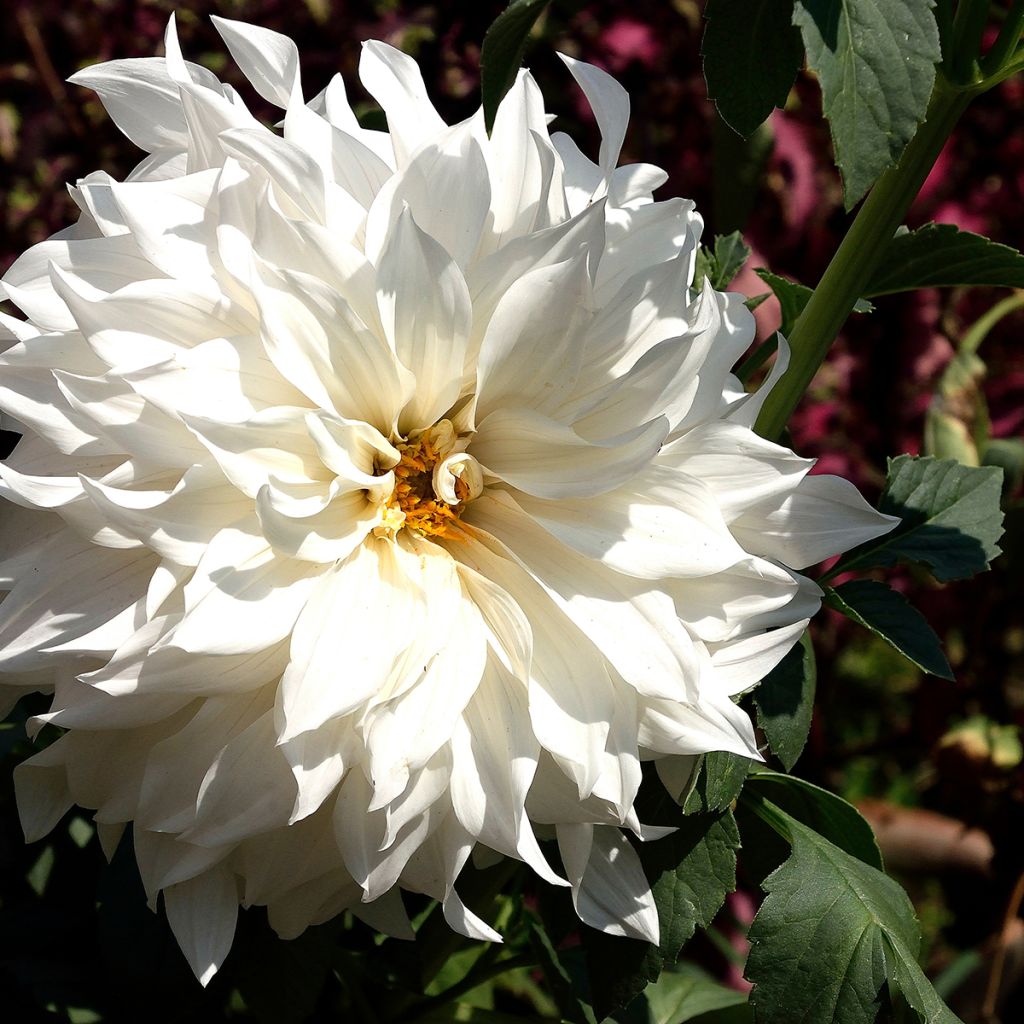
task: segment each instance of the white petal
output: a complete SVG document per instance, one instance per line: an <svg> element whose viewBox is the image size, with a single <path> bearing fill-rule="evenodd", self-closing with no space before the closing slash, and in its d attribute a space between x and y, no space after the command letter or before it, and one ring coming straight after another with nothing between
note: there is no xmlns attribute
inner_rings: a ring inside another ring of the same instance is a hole
<svg viewBox="0 0 1024 1024"><path fill-rule="evenodd" d="M607 73L594 66L574 59L564 54L559 54L586 96L593 112L602 136L599 163L606 177L610 175L618 160L629 117L629 96L625 89Z"/></svg>
<svg viewBox="0 0 1024 1024"><path fill-rule="evenodd" d="M698 479L712 491L726 521L731 522L747 507L788 494L806 474L813 464L811 460L802 459L790 450L761 438L748 428L732 422L713 421L689 431L665 446L656 458L656 463L673 466Z"/></svg>
<svg viewBox="0 0 1024 1024"><path fill-rule="evenodd" d="M482 342L477 365L477 419L483 419L492 411L506 407L527 407L550 415L575 388L583 358L583 330L589 317L588 304L590 289L586 253L582 252L570 260L529 271L511 286L496 307Z"/></svg>
<svg viewBox="0 0 1024 1024"><path fill-rule="evenodd" d="M479 425L470 450L485 469L526 493L545 498L591 497L606 493L633 477L648 464L660 448L667 432L667 421L657 418L617 437L592 442L585 439L571 428L528 408L502 408L491 412Z"/></svg>
<svg viewBox="0 0 1024 1024"><path fill-rule="evenodd" d="M212 697L203 701L193 718L175 733L151 747L145 762L136 825L153 831L179 833L191 826L195 819L197 795L206 774L228 742L245 731L265 712L273 697L267 689L229 697Z"/></svg>
<svg viewBox="0 0 1024 1024"><path fill-rule="evenodd" d="M439 243L419 229L406 209L399 217L378 262L377 291L381 321L390 344L400 360L415 376L416 389L399 420L399 430L404 433L433 424L446 412L459 396L472 312L469 293L461 272Z"/></svg>
<svg viewBox="0 0 1024 1024"><path fill-rule="evenodd" d="M405 560L397 558L394 545L387 541L370 539L358 547L349 558L330 569L313 590L292 634L292 659L281 683L282 742L353 710L386 685L410 640L409 626L418 622L418 607L425 597L406 578Z"/></svg>
<svg viewBox="0 0 1024 1024"><path fill-rule="evenodd" d="M135 58L110 61L80 70L67 80L71 83L96 90L107 111L118 127L129 139L148 152L167 149L184 150L188 145L188 134L181 108L178 86L171 78L164 58ZM187 70L193 81L208 88L220 90L220 83L214 74L197 65L187 64Z"/></svg>
<svg viewBox="0 0 1024 1024"><path fill-rule="evenodd" d="M740 544L753 553L776 559L795 569L801 569L889 532L899 523L899 519L882 514L872 509L852 484L838 476L806 476L789 494L781 494L746 509L730 526Z"/></svg>
<svg viewBox="0 0 1024 1024"><path fill-rule="evenodd" d="M493 536L477 535L489 546L498 543L533 576L565 614L584 632L627 682L641 693L683 700L696 697L700 669L692 641L677 618L670 597L581 556L554 539L507 500L500 501L485 495L471 505L472 520Z"/></svg>
<svg viewBox="0 0 1024 1024"><path fill-rule="evenodd" d="M216 535L199 563L192 579L185 587L186 611L184 619L166 639L166 643L192 653L221 654L243 654L268 649L288 635L324 567L308 562L276 556L262 537L247 530L228 528Z"/></svg>
<svg viewBox="0 0 1024 1024"><path fill-rule="evenodd" d="M658 944L660 933L658 915L651 890L638 856L620 829L601 825L559 824L557 828L559 848L573 887L573 900L578 914L584 922L608 934L638 939L654 944Z"/></svg>
<svg viewBox="0 0 1024 1024"><path fill-rule="evenodd" d="M229 741L210 767L199 789L195 822L181 837L187 841L204 846L222 845L287 824L296 798L296 784L285 757L275 747L274 710L268 710L247 728Z"/></svg>
<svg viewBox="0 0 1024 1024"><path fill-rule="evenodd" d="M60 750L51 745L15 767L13 776L19 816L26 842L34 842L44 837L53 829L73 803L68 787L65 764Z"/></svg>
<svg viewBox="0 0 1024 1024"><path fill-rule="evenodd" d="M802 618L795 622L748 637L710 645L715 684L719 691L731 696L741 693L763 679L785 656L798 640L809 622L809 618Z"/></svg>
<svg viewBox="0 0 1024 1024"><path fill-rule="evenodd" d="M359 76L365 88L378 102L387 116L389 129L399 165L404 165L413 151L426 139L444 129L445 125L428 98L419 67L413 59L387 44L372 40L364 42L359 67Z"/></svg>
<svg viewBox="0 0 1024 1024"><path fill-rule="evenodd" d="M298 50L293 41L284 35L255 25L211 15L215 27L228 47L235 62L259 94L269 102L283 108L288 106L294 87L298 84L299 66ZM301 102L301 86L298 95Z"/></svg>
<svg viewBox="0 0 1024 1024"><path fill-rule="evenodd" d="M171 886L163 891L168 922L197 979L205 987L220 968L230 949L234 935L238 908L237 886L234 875L225 867L211 869L190 880Z"/></svg>
<svg viewBox="0 0 1024 1024"><path fill-rule="evenodd" d="M453 736L452 804L459 821L472 836L496 850L526 862L544 879L556 885L565 883L548 865L541 852L525 809L525 798L535 771L539 748L530 726L524 690L520 682L509 677L493 657Z"/></svg>
<svg viewBox="0 0 1024 1024"><path fill-rule="evenodd" d="M417 225L440 244L460 268L466 268L477 251L490 206L490 188L486 161L481 147L482 119L476 117L444 131L423 144L402 169L381 188L367 214L365 254L376 264L404 209L408 207Z"/></svg>
<svg viewBox="0 0 1024 1024"><path fill-rule="evenodd" d="M726 569L746 556L731 535L710 490L694 477L653 465L640 472L625 486L601 495L598 501L587 498L564 498L558 501L541 500L524 494L516 498L521 508L563 543L619 572L643 579L687 578L708 576Z"/></svg>

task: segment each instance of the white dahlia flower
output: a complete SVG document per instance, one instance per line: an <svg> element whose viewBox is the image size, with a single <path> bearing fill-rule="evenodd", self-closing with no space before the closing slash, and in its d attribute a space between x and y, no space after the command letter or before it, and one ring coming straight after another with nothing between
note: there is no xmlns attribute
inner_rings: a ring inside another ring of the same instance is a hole
<svg viewBox="0 0 1024 1024"><path fill-rule="evenodd" d="M286 111L280 133L256 121L235 91L181 56L172 20L164 58L112 60L71 79L96 90L123 133L150 154L123 183L97 171L73 186L80 221L20 257L2 288L28 319L4 317L0 409L22 437L3 469L1 664L11 701L29 690L53 690L53 709L31 721L67 731L17 770L18 803L28 840L44 835L73 803L92 809L108 851L128 823L150 900L163 893L168 919L195 972L205 983L229 951L238 905L267 905L273 927L287 938L346 909L392 935L411 935L400 889L437 897L452 928L482 940L500 937L461 903L455 884L471 852L521 859L553 884L570 884L580 919L607 932L656 940L659 922L628 832L651 840L633 809L644 759L678 792L698 753L723 749L758 758L750 720L734 703L788 652L819 605L819 588L794 572L891 528L843 479L808 475L811 464L750 430L767 388L745 395L729 369L754 336L743 300L692 280L701 220L690 201L651 199L667 175L649 164L616 166L629 112L626 92L600 69L563 58L591 104L604 138L595 164L563 134L550 135L539 87L525 70L502 102L489 137L481 113L451 127L434 110L414 61L377 41L363 47L360 79L386 113L389 133L359 127L339 77L305 103L294 43L271 31L215 18L230 52L257 92ZM536 836L557 838L565 879L545 859Z"/></svg>

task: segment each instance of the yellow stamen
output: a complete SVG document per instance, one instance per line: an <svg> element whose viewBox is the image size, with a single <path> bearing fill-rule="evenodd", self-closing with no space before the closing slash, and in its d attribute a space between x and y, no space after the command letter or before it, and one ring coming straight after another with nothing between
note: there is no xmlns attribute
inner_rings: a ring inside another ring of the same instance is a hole
<svg viewBox="0 0 1024 1024"><path fill-rule="evenodd" d="M455 482L455 489L461 504L453 506L439 499L433 490L433 468L446 456L436 446L431 430L424 430L415 440L395 445L401 455L400 462L393 469L396 481L381 527L387 535L392 536L404 526L426 536L436 536L453 539L462 535L458 522L469 489L460 479Z"/></svg>

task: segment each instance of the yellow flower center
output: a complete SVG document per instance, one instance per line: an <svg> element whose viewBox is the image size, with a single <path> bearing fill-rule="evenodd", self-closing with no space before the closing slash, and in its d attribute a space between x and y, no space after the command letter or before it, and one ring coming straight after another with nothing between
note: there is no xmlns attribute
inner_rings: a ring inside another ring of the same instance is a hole
<svg viewBox="0 0 1024 1024"><path fill-rule="evenodd" d="M393 469L396 480L395 488L387 504L383 525L386 531L392 535L404 526L427 536L438 536L451 539L461 536L458 521L466 500L470 497L470 488L460 477L455 479L454 488L459 504L451 505L440 499L435 493L434 469L446 456L436 445L437 435L433 430L426 430L414 440L395 445L401 455L400 461Z"/></svg>

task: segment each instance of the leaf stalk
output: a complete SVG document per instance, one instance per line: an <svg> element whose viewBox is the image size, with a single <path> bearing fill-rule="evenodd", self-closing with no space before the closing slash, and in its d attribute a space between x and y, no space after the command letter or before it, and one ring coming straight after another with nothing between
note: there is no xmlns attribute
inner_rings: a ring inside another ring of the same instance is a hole
<svg viewBox="0 0 1024 1024"><path fill-rule="evenodd" d="M920 189L954 127L978 89L953 86L939 72L924 120L895 167L883 173L862 205L850 229L824 273L809 302L795 324L789 340L792 362L767 399L756 422L756 431L767 439L777 439L827 354L830 347L882 259L886 248Z"/></svg>

